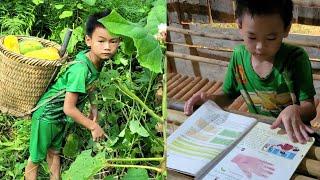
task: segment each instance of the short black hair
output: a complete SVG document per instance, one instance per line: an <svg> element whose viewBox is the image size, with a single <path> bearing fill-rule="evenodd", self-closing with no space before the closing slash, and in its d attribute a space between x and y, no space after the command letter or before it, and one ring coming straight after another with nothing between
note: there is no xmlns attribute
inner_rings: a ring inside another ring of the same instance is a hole
<svg viewBox="0 0 320 180"><path fill-rule="evenodd" d="M236 17L239 21L241 24L241 19L244 14L247 13L253 17L256 15L262 15L279 14L282 19L284 23L284 28L287 28L290 24L292 20L293 16L293 4L292 0L236 0L236 8L235 13Z"/></svg>
<svg viewBox="0 0 320 180"><path fill-rule="evenodd" d="M103 24L98 21L100 19L110 14L110 11L109 10L105 10L101 12L97 12L89 16L86 23L86 35L90 36L91 38L93 31L94 31L96 27L104 27Z"/></svg>

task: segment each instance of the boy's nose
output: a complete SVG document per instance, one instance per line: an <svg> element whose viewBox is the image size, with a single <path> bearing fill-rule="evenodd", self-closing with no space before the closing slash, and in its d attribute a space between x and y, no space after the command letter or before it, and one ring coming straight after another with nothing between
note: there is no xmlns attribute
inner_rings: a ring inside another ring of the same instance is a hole
<svg viewBox="0 0 320 180"><path fill-rule="evenodd" d="M104 49L110 49L110 43L108 42L107 41L104 45Z"/></svg>
<svg viewBox="0 0 320 180"><path fill-rule="evenodd" d="M257 42L256 47L257 50L261 50L263 46L263 43L261 42Z"/></svg>

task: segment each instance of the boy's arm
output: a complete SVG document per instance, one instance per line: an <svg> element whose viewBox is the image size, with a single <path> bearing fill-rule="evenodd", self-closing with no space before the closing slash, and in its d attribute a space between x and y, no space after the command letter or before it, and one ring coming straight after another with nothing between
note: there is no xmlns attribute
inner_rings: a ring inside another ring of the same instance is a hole
<svg viewBox="0 0 320 180"><path fill-rule="evenodd" d="M314 98L310 99L308 99L300 102L300 115L303 122L308 125L310 124L310 121L316 117L316 108L314 102Z"/></svg>
<svg viewBox="0 0 320 180"><path fill-rule="evenodd" d="M105 132L102 129L97 123L97 119L93 119L93 121L92 121L83 114L80 111L76 106L76 104L78 100L78 95L77 93L67 92L66 93L63 109L64 113L74 119L75 121L91 131L93 138L94 141L96 141L104 137L105 136Z"/></svg>
<svg viewBox="0 0 320 180"><path fill-rule="evenodd" d="M96 90L95 88L91 88L93 89L89 90L88 95L88 97L90 105L90 113L88 118L92 120L94 119L98 119L98 115L97 104L95 94L96 96Z"/></svg>

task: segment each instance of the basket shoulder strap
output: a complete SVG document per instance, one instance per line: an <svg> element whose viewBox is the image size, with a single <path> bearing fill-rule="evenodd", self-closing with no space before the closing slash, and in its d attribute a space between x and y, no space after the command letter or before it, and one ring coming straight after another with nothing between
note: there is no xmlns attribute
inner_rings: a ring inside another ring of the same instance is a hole
<svg viewBox="0 0 320 180"><path fill-rule="evenodd" d="M55 95L47 99L41 103L39 104L35 107L27 112L27 114L30 114L38 109L44 105L48 103L59 96L65 93L66 91L66 89L61 89L63 90L58 91ZM67 68L72 65L78 63L86 64L84 62L80 61L72 61L67 63ZM94 81L90 80L88 84L90 84ZM89 88L88 86L87 90Z"/></svg>

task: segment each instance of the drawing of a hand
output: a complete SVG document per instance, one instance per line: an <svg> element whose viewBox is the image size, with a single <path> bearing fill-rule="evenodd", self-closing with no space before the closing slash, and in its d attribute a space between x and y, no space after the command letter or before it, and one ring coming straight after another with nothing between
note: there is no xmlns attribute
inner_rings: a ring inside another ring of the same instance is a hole
<svg viewBox="0 0 320 180"><path fill-rule="evenodd" d="M253 173L257 175L258 176L267 178L269 175L273 174L274 169L273 164L270 163L251 156L247 156L242 154L239 154L233 158L232 161L234 163L245 173L248 178L251 178Z"/></svg>

